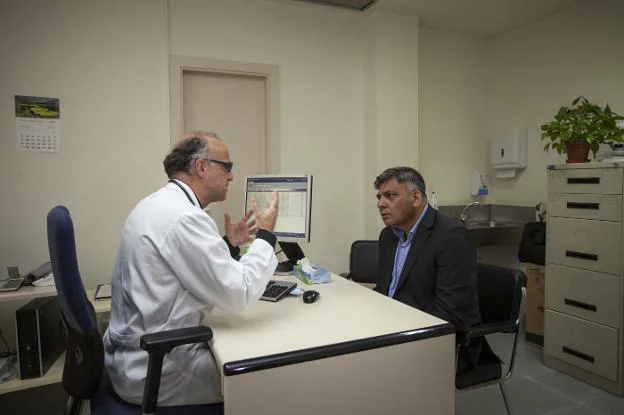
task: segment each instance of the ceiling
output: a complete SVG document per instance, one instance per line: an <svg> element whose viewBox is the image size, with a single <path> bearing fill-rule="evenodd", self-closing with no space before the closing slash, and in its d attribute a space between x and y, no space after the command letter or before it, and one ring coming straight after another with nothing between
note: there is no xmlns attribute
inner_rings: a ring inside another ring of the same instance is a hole
<svg viewBox="0 0 624 415"><path fill-rule="evenodd" d="M485 37L493 37L514 29L524 26L586 0L379 0L370 10L381 10L404 14L418 15L423 26L472 36Z"/></svg>

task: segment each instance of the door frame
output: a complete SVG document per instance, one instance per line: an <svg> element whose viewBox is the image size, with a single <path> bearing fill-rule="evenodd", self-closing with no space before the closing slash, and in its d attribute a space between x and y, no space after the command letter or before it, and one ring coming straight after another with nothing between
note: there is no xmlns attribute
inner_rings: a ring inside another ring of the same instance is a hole
<svg viewBox="0 0 624 415"><path fill-rule="evenodd" d="M203 72L261 77L265 80L266 92L266 104L265 159L268 173L278 174L280 170L280 156L279 89L279 67L275 65L190 57L170 55L170 80L169 84L170 94L170 114L171 144L173 145L183 133L183 78L184 72Z"/></svg>

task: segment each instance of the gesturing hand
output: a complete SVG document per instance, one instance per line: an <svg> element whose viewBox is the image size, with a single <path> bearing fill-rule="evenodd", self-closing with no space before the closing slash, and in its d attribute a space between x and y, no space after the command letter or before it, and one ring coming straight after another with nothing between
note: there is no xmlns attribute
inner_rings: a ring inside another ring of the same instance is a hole
<svg viewBox="0 0 624 415"><path fill-rule="evenodd" d="M225 214L225 233L231 245L237 247L250 240L252 234L255 234L256 230L256 220L248 221L254 213L254 209L248 211L244 218L237 223L233 224L231 220L231 215L228 213Z"/></svg>
<svg viewBox="0 0 624 415"><path fill-rule="evenodd" d="M255 220L259 229L263 229L268 231L273 232L277 219L279 211L279 196L277 192L274 192L272 199L268 207L261 209L258 204L254 197L252 201L253 210L256 212L255 216Z"/></svg>

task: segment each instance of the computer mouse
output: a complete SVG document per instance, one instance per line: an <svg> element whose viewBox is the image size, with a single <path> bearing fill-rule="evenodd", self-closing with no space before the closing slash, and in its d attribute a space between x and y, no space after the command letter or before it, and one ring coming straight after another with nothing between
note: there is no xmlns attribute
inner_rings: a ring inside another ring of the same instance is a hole
<svg viewBox="0 0 624 415"><path fill-rule="evenodd" d="M313 303L320 297L320 293L316 291L312 290L308 290L303 293L303 302L308 304Z"/></svg>

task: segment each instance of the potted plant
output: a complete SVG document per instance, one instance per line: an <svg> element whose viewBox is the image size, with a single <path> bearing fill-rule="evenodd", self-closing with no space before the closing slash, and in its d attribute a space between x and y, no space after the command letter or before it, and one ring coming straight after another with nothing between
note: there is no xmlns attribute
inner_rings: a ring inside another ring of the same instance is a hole
<svg viewBox="0 0 624 415"><path fill-rule="evenodd" d="M592 103L582 95L572 101L572 107L562 107L555 116L553 120L541 126L541 141L547 140L544 150L555 149L559 154L567 153L567 163L587 162L590 149L595 156L600 144L605 143L611 145L622 142L624 130L618 127L618 122L624 120L624 118L611 110L608 104L603 108Z"/></svg>

